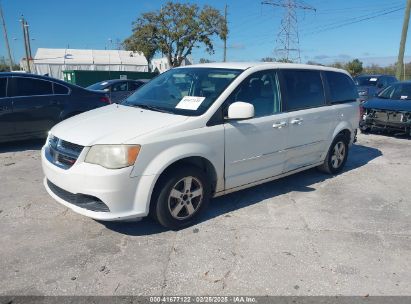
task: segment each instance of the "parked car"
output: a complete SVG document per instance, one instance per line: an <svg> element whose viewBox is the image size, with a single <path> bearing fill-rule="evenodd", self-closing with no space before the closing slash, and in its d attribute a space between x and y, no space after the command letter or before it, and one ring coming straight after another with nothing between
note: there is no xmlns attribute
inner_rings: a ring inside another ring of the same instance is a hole
<svg viewBox="0 0 411 304"><path fill-rule="evenodd" d="M215 197L263 183L315 167L334 175L341 172L346 162L349 149L354 140L359 121L359 108L358 95L352 78L343 70L318 66L274 63L213 63L172 69L158 76L128 98L120 105L112 105L73 117L55 126L42 150L42 164L45 176L44 184L49 194L60 203L79 213L95 219L110 221L143 217L152 214L162 225L174 229L186 226L193 222L206 207L211 197Z"/></svg>
<svg viewBox="0 0 411 304"><path fill-rule="evenodd" d="M360 101L363 102L373 97L385 88L391 84L398 81L395 76L387 75L361 75L354 78L354 80L357 86L358 94L359 92Z"/></svg>
<svg viewBox="0 0 411 304"><path fill-rule="evenodd" d="M114 103L119 103L129 96L133 93L143 85L149 81L149 79L129 80L113 79L115 80L108 80L96 83L92 85L87 87L87 89L94 90L100 90L104 91L108 93L111 101Z"/></svg>
<svg viewBox="0 0 411 304"><path fill-rule="evenodd" d="M360 130L363 132L368 132L372 130L372 128L381 128L391 130L396 130L403 131L411 136L411 82L399 82L390 86L381 92L374 98L366 102L362 106L362 119L360 123Z"/></svg>
<svg viewBox="0 0 411 304"><path fill-rule="evenodd" d="M5 142L36 138L46 138L49 130L57 123L67 118L86 111L99 107L107 105L110 103L108 96L103 92L90 91L74 85L69 84L59 80L48 77L22 73L0 73L0 142Z"/></svg>

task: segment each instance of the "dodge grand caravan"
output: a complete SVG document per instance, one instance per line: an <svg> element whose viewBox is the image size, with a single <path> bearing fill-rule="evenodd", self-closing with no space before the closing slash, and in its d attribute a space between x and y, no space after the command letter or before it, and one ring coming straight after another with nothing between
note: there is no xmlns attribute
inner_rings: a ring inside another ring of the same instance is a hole
<svg viewBox="0 0 411 304"><path fill-rule="evenodd" d="M145 217L150 214L161 224L174 230L191 224L207 206L209 199L315 167L331 174L340 173L346 162L349 148L354 141L359 119L358 94L352 79L345 71L327 67L277 63L214 63L173 69L160 75L129 97L121 104L115 104L79 115L62 122L52 128L42 152L42 164L45 175L44 184L49 194L60 203L83 215L99 220L111 221Z"/></svg>

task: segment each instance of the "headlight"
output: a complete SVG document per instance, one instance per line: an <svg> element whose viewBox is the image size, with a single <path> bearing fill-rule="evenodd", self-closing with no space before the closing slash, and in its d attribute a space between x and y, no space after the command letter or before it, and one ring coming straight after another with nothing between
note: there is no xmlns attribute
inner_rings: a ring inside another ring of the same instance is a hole
<svg viewBox="0 0 411 304"><path fill-rule="evenodd" d="M109 169L118 169L134 165L140 150L140 145L96 145L91 147L86 156L85 162L99 165Z"/></svg>

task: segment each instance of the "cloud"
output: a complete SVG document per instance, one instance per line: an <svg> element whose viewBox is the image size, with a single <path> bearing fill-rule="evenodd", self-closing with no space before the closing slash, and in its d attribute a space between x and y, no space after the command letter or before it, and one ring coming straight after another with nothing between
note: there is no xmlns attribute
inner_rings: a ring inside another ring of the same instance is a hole
<svg viewBox="0 0 411 304"><path fill-rule="evenodd" d="M346 60L353 58L349 55L345 54L340 54L336 57L339 59Z"/></svg>
<svg viewBox="0 0 411 304"><path fill-rule="evenodd" d="M314 56L313 59L316 60L321 60L328 59L331 57L327 55L316 55L318 56Z"/></svg>

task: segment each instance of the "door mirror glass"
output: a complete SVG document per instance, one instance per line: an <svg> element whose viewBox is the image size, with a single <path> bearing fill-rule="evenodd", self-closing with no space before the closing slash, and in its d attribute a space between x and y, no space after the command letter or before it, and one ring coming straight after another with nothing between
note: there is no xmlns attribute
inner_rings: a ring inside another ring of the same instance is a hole
<svg viewBox="0 0 411 304"><path fill-rule="evenodd" d="M228 109L228 119L246 119L253 118L255 113L253 104L248 103L239 101L231 104Z"/></svg>

